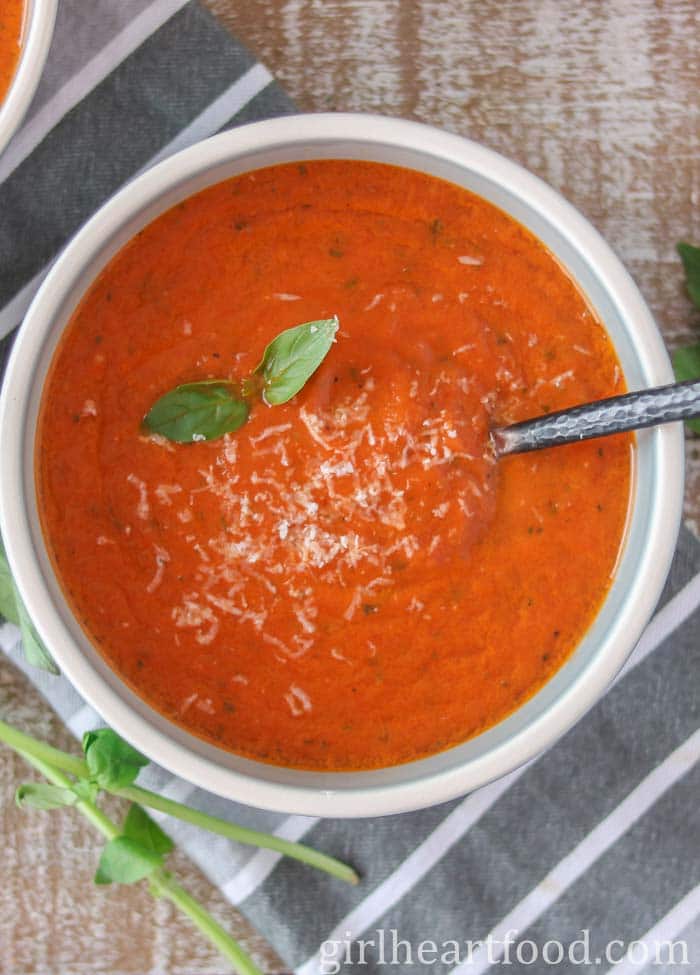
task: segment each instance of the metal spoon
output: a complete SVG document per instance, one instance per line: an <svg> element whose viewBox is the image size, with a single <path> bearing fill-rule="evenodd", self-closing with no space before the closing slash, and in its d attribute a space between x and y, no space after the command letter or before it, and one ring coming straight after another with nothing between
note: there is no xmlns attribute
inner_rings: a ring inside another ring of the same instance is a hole
<svg viewBox="0 0 700 975"><path fill-rule="evenodd" d="M700 417L700 379L633 392L588 403L493 430L491 435L497 456L520 453L675 421Z"/></svg>

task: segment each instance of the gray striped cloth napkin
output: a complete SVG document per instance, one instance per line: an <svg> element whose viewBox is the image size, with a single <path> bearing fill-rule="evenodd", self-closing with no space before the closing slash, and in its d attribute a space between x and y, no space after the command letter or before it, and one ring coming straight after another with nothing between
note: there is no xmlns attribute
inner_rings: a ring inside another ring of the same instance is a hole
<svg viewBox="0 0 700 975"><path fill-rule="evenodd" d="M253 851L169 820L169 832L233 904L239 905L297 973L407 971L474 975L504 967L508 972L700 973L700 859L697 852L700 821L700 706L696 689L699 670L700 544L684 529L660 607L622 675L596 707L542 758L465 798L415 813L357 822L277 815L216 798L151 766L143 779L149 787L227 818L313 844L353 863L364 877L355 890L266 851ZM232 125L294 110L268 73L194 1L151 0L62 0L50 62L30 115L0 161L0 361L4 365L14 331L48 267L64 243L107 197L139 170L182 147ZM65 680L27 669L18 650L16 628L0 626L0 645L27 675L76 735L101 722Z"/></svg>

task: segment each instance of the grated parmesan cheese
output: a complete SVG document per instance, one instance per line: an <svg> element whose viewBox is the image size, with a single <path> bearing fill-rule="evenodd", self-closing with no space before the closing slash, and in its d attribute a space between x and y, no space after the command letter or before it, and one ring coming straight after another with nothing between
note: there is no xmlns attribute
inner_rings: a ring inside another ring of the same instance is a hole
<svg viewBox="0 0 700 975"><path fill-rule="evenodd" d="M286 701L293 716L297 717L309 712L313 709L309 696L296 684L290 685L288 693L284 695Z"/></svg>
<svg viewBox="0 0 700 975"><path fill-rule="evenodd" d="M137 516L142 520L147 520L150 516L150 506L148 500L147 486L145 482L132 473L127 476L127 482L136 487L139 493L139 498L136 509Z"/></svg>
<svg viewBox="0 0 700 975"><path fill-rule="evenodd" d="M406 611L412 597L399 595L394 565L407 567L431 558L441 544L458 544L485 495L492 461L476 448L486 427L490 398L484 404L452 359L431 378L418 371L409 381L409 401L423 397L406 414L406 400L366 377L362 390L344 394L322 406L306 402L299 408L300 431L293 440L284 437L294 426L289 422L266 426L244 438L228 436L216 444L211 463L198 469L199 482L187 487L191 505L172 512L178 520L192 522L194 532L185 538L197 558L194 585L172 612L177 628L192 630L196 642L204 646L215 640L224 618L233 619L271 649L273 660L283 666L306 655L315 645L326 592L336 593L338 584L349 592L343 619L353 625L385 604L395 612ZM221 513L221 526L201 538L192 514L202 496L216 502ZM465 524L442 537L431 530L436 520L445 518L453 500ZM409 512L407 497L429 476L433 503ZM167 511L182 485L159 484L153 494ZM239 460L242 451L254 452L255 462L244 476ZM434 409L426 416L422 405L429 398ZM153 581L154 588L161 581L164 563ZM295 708L303 706L290 689ZM415 595L412 612L423 602Z"/></svg>
<svg viewBox="0 0 700 975"><path fill-rule="evenodd" d="M162 581L166 564L170 561L170 556L168 552L158 545L154 545L156 568L154 576L150 583L146 587L147 592L152 593L159 587Z"/></svg>

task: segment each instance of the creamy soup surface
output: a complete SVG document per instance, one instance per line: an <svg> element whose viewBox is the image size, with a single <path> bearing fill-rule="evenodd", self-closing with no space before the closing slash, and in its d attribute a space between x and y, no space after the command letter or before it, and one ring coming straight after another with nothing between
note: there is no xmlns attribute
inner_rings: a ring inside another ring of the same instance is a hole
<svg viewBox="0 0 700 975"><path fill-rule="evenodd" d="M504 718L545 683L582 639L608 590L623 536L629 497L633 439L626 435L495 461L488 440L489 428L624 390L622 372L605 331L570 278L532 234L492 205L456 186L416 172L372 163L325 160L258 170L211 187L171 209L137 235L103 270L77 309L57 350L45 389L36 453L42 525L61 583L81 624L115 671L158 711L205 739L245 756L281 765L323 770L370 769L420 758L465 740ZM244 428L217 441L179 445L147 434L140 421L157 398L178 384L209 378L242 378L255 368L267 343L286 327L337 314L341 328L327 358L299 394L282 407L256 406Z"/></svg>

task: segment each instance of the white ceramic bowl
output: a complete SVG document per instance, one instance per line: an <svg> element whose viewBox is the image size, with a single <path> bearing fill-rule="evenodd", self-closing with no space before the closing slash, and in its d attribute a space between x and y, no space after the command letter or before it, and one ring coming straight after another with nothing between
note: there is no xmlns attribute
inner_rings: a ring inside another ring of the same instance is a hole
<svg viewBox="0 0 700 975"><path fill-rule="evenodd" d="M42 74L52 37L57 7L57 0L24 0L26 4L20 58L10 88L0 106L0 154L20 125L33 97Z"/></svg>
<svg viewBox="0 0 700 975"><path fill-rule="evenodd" d="M562 735L601 696L632 650L659 597L674 551L682 501L683 443L680 425L642 431L638 437L632 504L626 540L611 589L596 620L574 654L544 688L508 718L472 740L433 757L384 770L352 773L317 773L279 768L241 758L199 740L160 716L121 682L90 644L68 608L50 566L37 517L33 463L34 436L42 384L59 335L88 285L114 254L135 232L171 205L203 187L233 175L279 162L335 157L377 160L418 169L467 187L503 209L532 230L567 267L608 329L631 389L669 382L673 377L661 337L635 285L608 246L580 214L541 181L495 153L460 138L411 122L357 115L315 115L276 119L238 128L191 147L146 172L104 206L77 235L50 272L29 311L12 353L0 406L0 497L1 525L13 571L39 633L72 683L114 729L159 764L208 790L253 805L281 811L334 817L355 817L400 812L440 802L474 789L526 762Z"/></svg>

